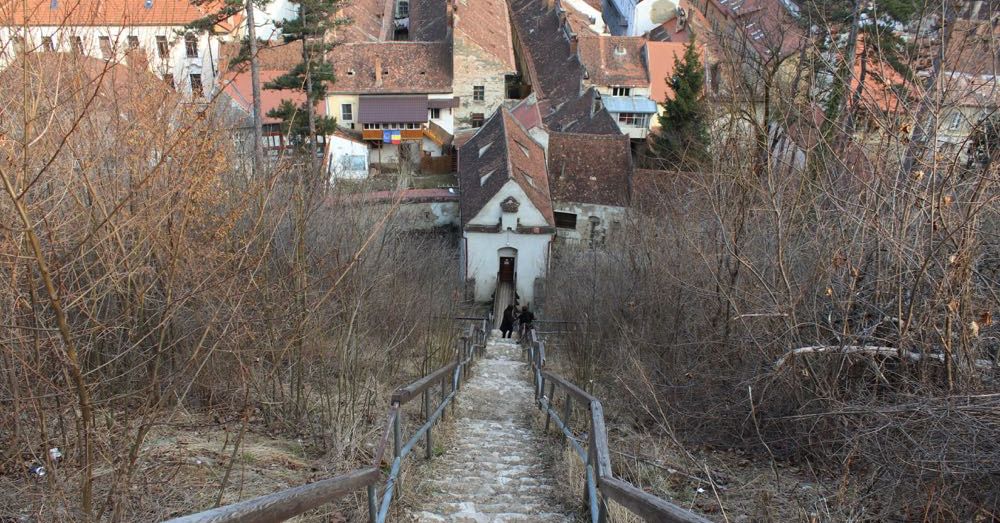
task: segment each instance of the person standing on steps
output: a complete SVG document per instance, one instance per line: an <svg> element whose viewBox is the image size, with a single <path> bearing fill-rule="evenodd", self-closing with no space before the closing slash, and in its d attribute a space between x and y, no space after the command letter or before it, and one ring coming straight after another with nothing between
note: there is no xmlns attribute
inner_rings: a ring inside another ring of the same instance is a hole
<svg viewBox="0 0 1000 523"><path fill-rule="evenodd" d="M533 328L533 322L535 318L534 314L529 310L526 304L522 308L518 318L520 322L520 335L521 339L525 339L528 335L529 331Z"/></svg>
<svg viewBox="0 0 1000 523"><path fill-rule="evenodd" d="M512 333L515 316L515 309L514 305L508 305L503 312L500 328L503 338L510 338Z"/></svg>

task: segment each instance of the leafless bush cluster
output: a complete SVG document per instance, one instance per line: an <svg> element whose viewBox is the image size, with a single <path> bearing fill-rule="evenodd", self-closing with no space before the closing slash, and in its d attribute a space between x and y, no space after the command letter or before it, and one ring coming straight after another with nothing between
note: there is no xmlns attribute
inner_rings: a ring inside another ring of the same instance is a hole
<svg viewBox="0 0 1000 523"><path fill-rule="evenodd" d="M636 428L670 432L686 441L751 449L768 458L803 460L844 480L842 507L865 517L952 520L997 516L1000 510L996 414L998 329L993 318L1000 304L997 292L1000 245L1000 175L996 161L966 161L967 141L956 150L939 146L938 131L958 95L938 85L915 92L905 111L880 112L845 103L855 121L815 119L815 90L808 80L815 70L800 58L820 53L812 49L785 55L788 66L766 63L753 82L735 82L713 99L718 134L713 146L716 160L701 173L641 173L633 186L636 208L624 237L600 250L564 249L556 255L558 269L550 279L546 316L583 321L566 345L579 382L593 382L600 394L636 415ZM746 79L745 70L732 70L731 77Z"/></svg>
<svg viewBox="0 0 1000 523"><path fill-rule="evenodd" d="M0 74L0 178L3 198L0 207L0 420L0 518L25 516L42 520L150 520L203 508L161 495L155 484L133 480L154 465L143 452L150 431L170 426L176 411L211 413L219 423L249 424L302 439L312 450L350 468L354 455L381 425L389 388L449 357L455 277L452 247L445 238L404 233L390 205L379 208L356 205L300 165L282 160L273 171L252 175L241 167L229 119L220 117L220 106L187 104L155 78L118 65L51 53L23 57ZM212 497L226 488L229 472L210 487ZM33 465L46 466L48 474L38 478L27 471ZM48 453L58 447L64 458Z"/></svg>

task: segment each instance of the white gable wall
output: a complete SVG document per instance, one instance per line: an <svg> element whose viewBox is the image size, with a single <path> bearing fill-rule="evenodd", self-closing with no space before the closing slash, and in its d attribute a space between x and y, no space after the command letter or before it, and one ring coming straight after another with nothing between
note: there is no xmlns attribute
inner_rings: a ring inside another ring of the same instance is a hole
<svg viewBox="0 0 1000 523"><path fill-rule="evenodd" d="M499 249L512 248L517 250L515 265L516 277L516 291L520 298L520 305L531 304L534 298L533 293L536 279L546 277L552 234L523 234L516 232L516 227L498 232L486 232L464 231L464 242L465 278L474 280L474 299L483 303L490 300L495 290L499 268ZM525 227L548 227L545 217L533 204L517 182L509 180L484 206L474 218L469 221L469 225L496 227L500 222L503 214L499 203L510 196L520 203L515 221L504 220Z"/></svg>
<svg viewBox="0 0 1000 523"><path fill-rule="evenodd" d="M476 216L467 223L475 225L495 226L500 222L501 216L500 202L509 197L515 198L520 204L517 215L517 222L523 227L543 227L548 226L544 216L533 204L519 184L513 180L508 180L506 184L487 202Z"/></svg>

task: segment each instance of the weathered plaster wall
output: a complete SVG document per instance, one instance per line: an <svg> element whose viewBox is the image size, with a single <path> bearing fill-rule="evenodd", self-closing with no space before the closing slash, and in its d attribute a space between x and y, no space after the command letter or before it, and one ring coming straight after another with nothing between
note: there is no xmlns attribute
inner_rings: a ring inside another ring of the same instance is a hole
<svg viewBox="0 0 1000 523"><path fill-rule="evenodd" d="M562 242L602 245L620 233L626 217L626 211L624 207L577 203L554 203L554 211L576 214L576 229L562 228L557 228L557 238ZM591 218L597 218L595 223Z"/></svg>
<svg viewBox="0 0 1000 523"><path fill-rule="evenodd" d="M482 113L487 120L506 98L505 85L505 75L516 73L509 70L483 49L462 37L460 32L456 32L454 40L453 93L460 98L460 106L455 109L454 126L457 129L471 128L471 114ZM473 101L473 86L485 86L484 101Z"/></svg>

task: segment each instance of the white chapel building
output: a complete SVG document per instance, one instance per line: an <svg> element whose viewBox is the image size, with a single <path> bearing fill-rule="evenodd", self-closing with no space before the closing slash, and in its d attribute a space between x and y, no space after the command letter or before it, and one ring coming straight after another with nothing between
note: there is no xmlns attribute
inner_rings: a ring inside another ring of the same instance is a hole
<svg viewBox="0 0 1000 523"><path fill-rule="evenodd" d="M506 108L500 108L459 150L459 180L461 193L460 208L463 237L461 252L463 276L476 302L489 302L500 288L497 303L510 303L515 296L519 305L531 305L535 297L535 285L547 274L555 225L547 176L545 151Z"/></svg>

